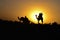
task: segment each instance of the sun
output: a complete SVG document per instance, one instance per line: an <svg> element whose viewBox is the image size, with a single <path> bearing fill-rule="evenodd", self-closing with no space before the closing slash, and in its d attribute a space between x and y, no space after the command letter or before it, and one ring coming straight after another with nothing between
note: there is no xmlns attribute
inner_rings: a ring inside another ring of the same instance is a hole
<svg viewBox="0 0 60 40"><path fill-rule="evenodd" d="M35 15L37 15L38 17L39 13L43 13L43 23L45 21L46 17L45 13L42 11L36 10L30 13L30 20L35 23L37 24L38 22ZM40 23L42 23L41 20Z"/></svg>

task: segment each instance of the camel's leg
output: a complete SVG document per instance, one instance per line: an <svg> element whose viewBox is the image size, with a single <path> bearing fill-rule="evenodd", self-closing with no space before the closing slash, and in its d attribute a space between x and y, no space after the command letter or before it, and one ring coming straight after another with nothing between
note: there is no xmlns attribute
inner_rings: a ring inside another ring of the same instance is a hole
<svg viewBox="0 0 60 40"><path fill-rule="evenodd" d="M41 21L42 21L42 25L43 23L43 17Z"/></svg>
<svg viewBox="0 0 60 40"><path fill-rule="evenodd" d="M38 23L39 25L39 21L38 19Z"/></svg>
<svg viewBox="0 0 60 40"><path fill-rule="evenodd" d="M42 19L42 23L43 25L43 21Z"/></svg>

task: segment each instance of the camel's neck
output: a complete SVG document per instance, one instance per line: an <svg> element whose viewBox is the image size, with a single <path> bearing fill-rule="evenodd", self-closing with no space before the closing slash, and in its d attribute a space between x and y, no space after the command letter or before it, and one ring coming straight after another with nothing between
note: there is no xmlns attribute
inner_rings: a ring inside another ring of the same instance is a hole
<svg viewBox="0 0 60 40"><path fill-rule="evenodd" d="M39 18L37 16L36 14L36 18Z"/></svg>
<svg viewBox="0 0 60 40"><path fill-rule="evenodd" d="M18 19L20 20L19 16Z"/></svg>

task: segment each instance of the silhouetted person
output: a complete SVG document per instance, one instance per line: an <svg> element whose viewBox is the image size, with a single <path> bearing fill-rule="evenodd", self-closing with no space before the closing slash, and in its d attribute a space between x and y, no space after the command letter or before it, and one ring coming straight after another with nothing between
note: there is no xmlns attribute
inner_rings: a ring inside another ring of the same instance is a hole
<svg viewBox="0 0 60 40"><path fill-rule="evenodd" d="M35 15L38 21L38 25L39 23L40 19L41 20L43 25L43 16L42 18L43 14L41 13L40 12L38 18L37 15Z"/></svg>

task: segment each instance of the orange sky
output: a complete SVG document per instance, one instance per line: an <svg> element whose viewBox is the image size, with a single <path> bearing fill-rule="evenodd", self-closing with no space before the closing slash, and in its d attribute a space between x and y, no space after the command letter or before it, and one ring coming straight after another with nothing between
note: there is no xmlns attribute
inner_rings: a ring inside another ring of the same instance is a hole
<svg viewBox="0 0 60 40"><path fill-rule="evenodd" d="M0 0L0 19L11 20L18 20L17 17L20 16L18 17L25 16L26 15L31 21L36 22L37 22L35 18L35 21L32 16L32 15L36 15L34 14L37 13L40 11L42 11L45 17L44 18L44 23L51 23L55 21L59 23L60 23L60 17L59 19L60 15L60 10L59 12L60 8L60 0ZM35 11L39 11L37 12Z"/></svg>

